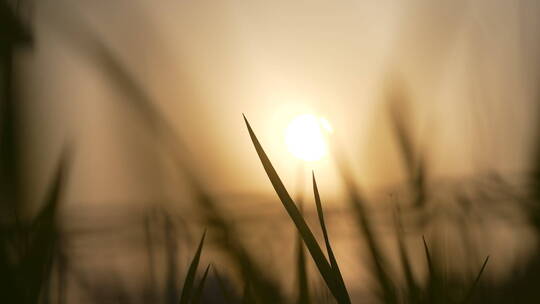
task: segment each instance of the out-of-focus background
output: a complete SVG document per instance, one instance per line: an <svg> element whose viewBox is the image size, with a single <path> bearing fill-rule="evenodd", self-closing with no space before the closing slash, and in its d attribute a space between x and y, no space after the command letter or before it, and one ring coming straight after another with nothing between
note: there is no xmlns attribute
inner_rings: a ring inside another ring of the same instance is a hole
<svg viewBox="0 0 540 304"><path fill-rule="evenodd" d="M457 276L476 273L487 254L491 259L481 278L503 294L530 270L539 256L534 183L539 162L540 127L538 123L540 27L540 4L533 0L511 1L206 1L51 1L6 1L9 9L32 36L29 45L10 52L11 74L16 100L16 145L22 218L32 218L42 207L63 150L69 145L70 159L61 202L57 210L63 258L53 263L51 273L65 273L64 279L51 280L51 298L71 303L138 302L168 298L155 291L171 284L179 290L202 229L208 227L190 181L193 176L216 201L261 266L280 279L285 294L295 294L295 276L288 271L294 263L295 231L257 157L242 118L244 112L291 195L303 198L306 217L312 228L318 226L311 188L311 169L316 174L335 250L354 303L372 303L372 281L357 230L350 211L344 184L332 155L306 165L289 153L284 140L286 127L295 116L309 112L326 118L333 127L332 139L341 152L366 200L374 228L392 266L399 264L392 218L397 204L405 215L405 238L418 280L427 277L422 235L432 242L445 274ZM230 274L230 286L240 286L233 264L212 241L201 258ZM315 267L308 264L314 286L321 282ZM157 298L136 297L145 287L152 290ZM206 301L213 301L215 282L210 280ZM410 201L420 198L422 207Z"/></svg>

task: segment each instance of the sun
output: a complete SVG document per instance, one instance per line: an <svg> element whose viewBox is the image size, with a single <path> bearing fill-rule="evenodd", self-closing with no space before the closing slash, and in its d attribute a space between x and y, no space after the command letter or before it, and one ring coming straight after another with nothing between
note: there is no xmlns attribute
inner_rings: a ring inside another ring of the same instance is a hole
<svg viewBox="0 0 540 304"><path fill-rule="evenodd" d="M310 114L304 114L295 117L289 124L285 133L285 142L290 152L297 158L310 162L319 160L325 156L328 152L326 137L332 130L330 123L326 119Z"/></svg>

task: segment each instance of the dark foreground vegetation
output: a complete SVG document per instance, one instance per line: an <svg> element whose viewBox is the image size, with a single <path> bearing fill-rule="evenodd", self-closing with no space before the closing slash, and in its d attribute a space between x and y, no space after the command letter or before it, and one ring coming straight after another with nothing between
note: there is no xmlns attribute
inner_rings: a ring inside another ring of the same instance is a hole
<svg viewBox="0 0 540 304"><path fill-rule="evenodd" d="M13 58L19 49L33 47L30 31L18 17L12 4L2 0L0 6L1 108L0 129L0 303L65 303L68 283L79 285L95 303L338 303L367 302L361 299L351 300L352 291L343 277L339 258L335 255L325 220L325 205L317 185L316 172L312 177L313 198L293 199L269 159L248 120L244 117L249 136L268 178L297 233L295 262L282 277L296 277L293 295L284 292L283 282L262 265L241 240L234 224L220 208L218 201L198 178L193 165L176 156L186 151L175 131L160 114L142 89L105 46L95 41L93 50L114 84L129 96L129 106L138 111L146 124L155 134L176 163L178 171L188 182L199 213L206 227L188 265L183 265L185 275L180 279L176 259L178 249L172 214L158 211L164 225L167 271L164 285L152 281L135 296L128 294L118 279L100 285L90 281L71 267L70 257L65 248L63 231L58 216L63 194L69 182L70 160L76 153L76 147L66 145L50 183L41 210L34 216L25 216L22 195L26 188L21 180L20 139L17 98ZM372 276L370 301L383 303L540 303L540 252L535 252L530 260L513 274L497 282L483 280L485 270L490 268L489 259L498 255L493 251L477 265L473 275L459 275L447 272L436 254L435 242L419 233L414 234L423 246L425 276L419 277L405 238L410 231L420 231L430 219L433 204L426 183L426 165L421 152L414 149L407 125L408 117L396 109L408 101L405 93L394 86L387 91L390 116L394 124L396 137L408 175L408 195L391 211L399 268L391 267L387 252L374 228L367 199L352 177L347 160L338 148L334 151L336 163L347 191L348 210L354 219L358 233L357 242L366 249L362 262ZM528 222L540 237L540 191L539 182L540 160L539 156L535 166L526 175L526 184L519 190L498 176L482 177L493 191L487 195L478 195L486 189L478 189L474 199L458 195L454 197L464 209L473 204L487 206L499 196L507 196L527 210ZM208 242L220 251L231 267L226 270L218 268L217 264L199 265ZM308 225L301 207L314 200L318 226ZM316 277L321 283L315 286L309 277ZM153 257L152 244L148 243L148 255ZM310 264L315 266L316 272L308 272ZM146 229L156 222L148 221Z"/></svg>

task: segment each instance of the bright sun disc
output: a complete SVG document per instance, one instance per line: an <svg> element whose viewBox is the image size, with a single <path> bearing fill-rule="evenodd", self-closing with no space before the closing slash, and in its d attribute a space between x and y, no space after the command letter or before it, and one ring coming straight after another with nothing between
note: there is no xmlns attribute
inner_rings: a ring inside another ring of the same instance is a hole
<svg viewBox="0 0 540 304"><path fill-rule="evenodd" d="M304 114L294 118L288 126L285 135L285 142L290 152L296 157L306 161L317 161L327 154L327 146L325 136L328 133L332 131L332 129L329 123L326 119L317 117L310 114Z"/></svg>

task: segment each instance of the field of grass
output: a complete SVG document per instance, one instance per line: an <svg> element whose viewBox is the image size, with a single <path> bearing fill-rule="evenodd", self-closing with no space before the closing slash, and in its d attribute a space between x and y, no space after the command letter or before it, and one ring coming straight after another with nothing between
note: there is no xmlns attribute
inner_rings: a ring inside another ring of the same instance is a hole
<svg viewBox="0 0 540 304"><path fill-rule="evenodd" d="M65 238L58 215L63 203L62 196L69 182L71 160L76 154L76 147L67 145L58 159L57 169L51 181L41 210L33 217L24 216L21 194L26 190L20 179L20 135L17 117L18 104L12 58L20 47L31 47L30 34L12 12L10 5L2 0L0 9L2 90L0 128L0 303L66 303L68 286L75 284L95 303L354 303L505 303L540 303L540 293L536 287L540 282L540 252L535 252L532 258L506 278L495 281L485 279L485 272L489 270L490 258L497 258L498 251L485 256L470 275L449 271L437 253L444 252L437 241L418 233L412 234L424 248L422 258L413 258L409 244L411 230L421 231L426 222L437 221L437 217L430 215L434 202L429 199L430 190L426 182L426 165L420 151L414 149L406 122L409 118L399 111L399 105L407 102L406 94L396 89L387 88L389 112L408 177L407 196L388 212L394 237L393 253L382 244L367 197L353 178L348 159L337 147L332 153L346 191L347 212L353 220L357 236L352 242L365 249L358 258L371 279L367 283L371 294L364 299L352 296L355 292L343 275L345 266L336 252L327 221L328 210L317 184L317 172L312 173L312 196L294 199L264 149L264 138L257 138L256 123L243 116L246 128L260 162L295 232L293 262L281 276L295 279L285 280L275 276L275 270L261 263L254 252L261 249L248 247L228 214L221 209L219 201L198 178L195 164L185 162L178 157L186 148L170 123L160 114L144 91L104 45L96 44L96 53L113 83L129 96L129 105L140 114L148 128L163 140L164 148L175 162L178 171L187 181L204 230L186 265L178 265L178 229L174 227L174 215L165 211L160 213L164 235L161 241L164 248L166 265L165 278L158 284L152 266L147 274L149 283L136 295L131 294L118 282L100 285L87 279L74 268L64 242ZM526 191L515 191L503 180L496 180L495 188L527 209L528 223L540 237L538 175L527 175ZM147 255L151 263L158 258L152 246L154 222L148 221L144 227L148 237ZM493 198L488 195L474 200L459 196L448 199L488 208ZM208 245L218 251L222 260L202 265ZM317 225L310 224L306 216L307 210L315 210ZM390 263L390 256L398 256L398 263ZM293 281L295 286L284 286L285 282ZM496 197L500 193L492 190L491 194ZM537 173L540 168L531 168L532 172ZM185 269L181 277L179 268ZM420 276L419 269L426 269Z"/></svg>

